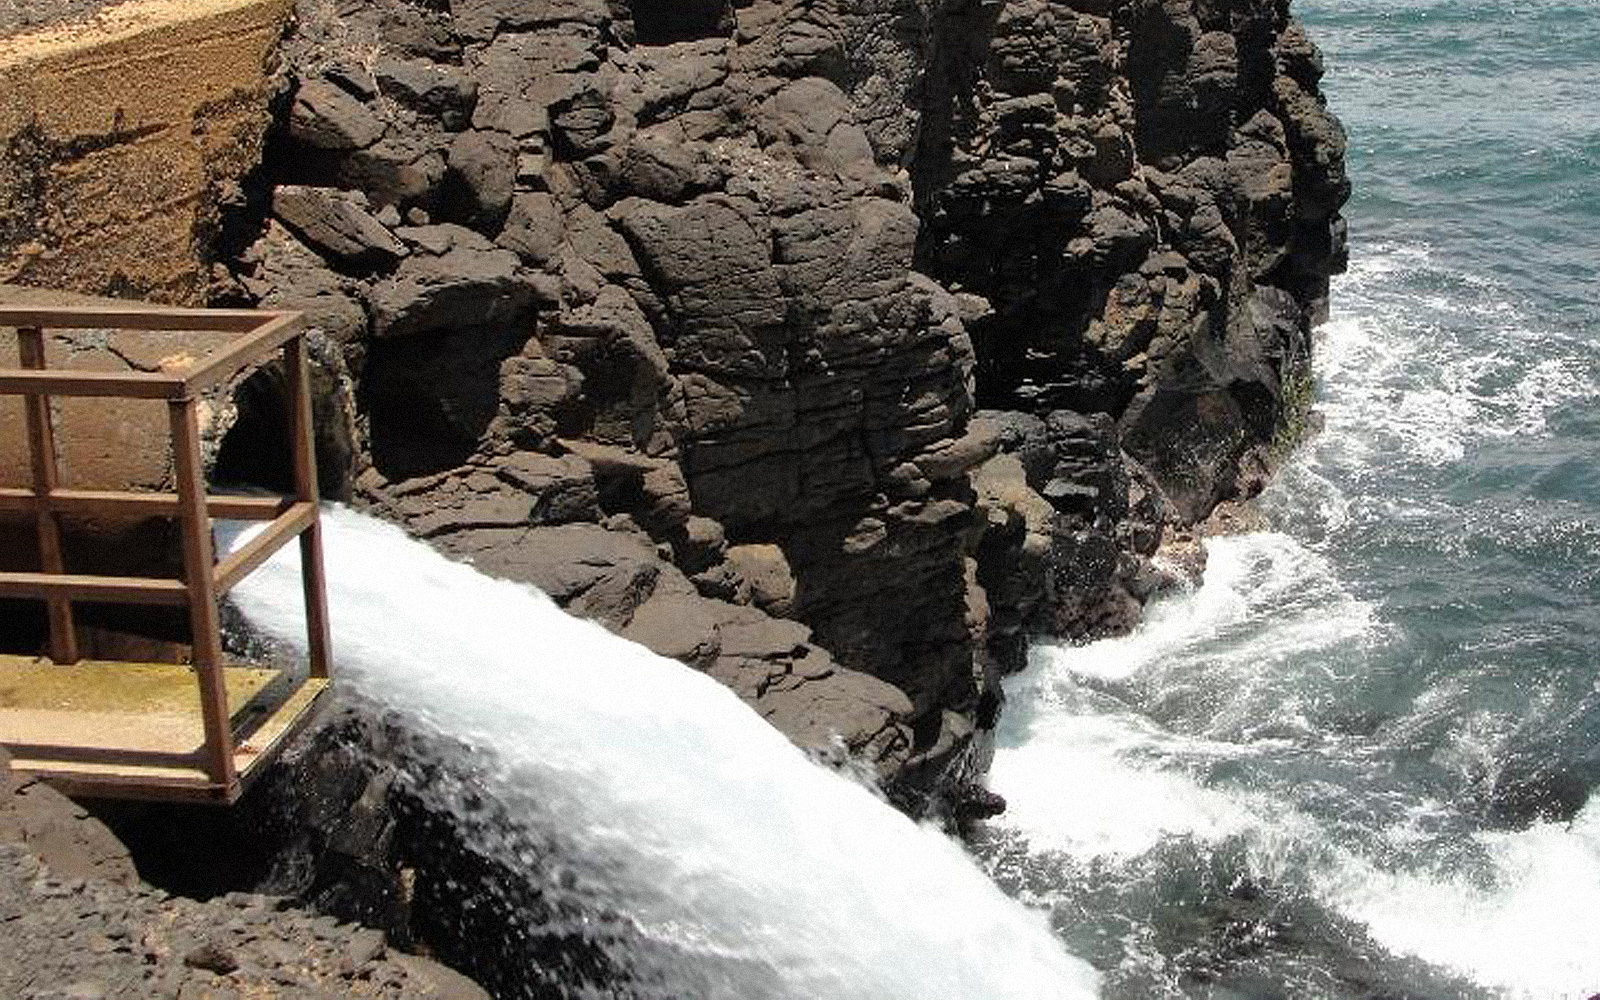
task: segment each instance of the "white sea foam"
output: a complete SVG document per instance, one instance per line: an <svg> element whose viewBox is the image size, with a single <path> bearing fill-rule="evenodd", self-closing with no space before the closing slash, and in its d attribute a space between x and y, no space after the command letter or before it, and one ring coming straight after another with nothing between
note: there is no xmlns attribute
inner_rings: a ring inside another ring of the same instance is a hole
<svg viewBox="0 0 1600 1000"><path fill-rule="evenodd" d="M339 684L381 704L409 727L458 745L445 770L465 778L433 781L421 790L447 808L480 796L495 800L511 826L552 826L566 849L557 863L601 905L626 912L639 939L670 946L675 962L638 969L669 994L707 998L877 998L896 997L1072 998L1095 996L1097 975L1066 952L1040 915L1003 896L954 841L906 819L860 787L816 766L719 683L563 613L531 588L490 579L407 539L394 527L335 508L324 519ZM302 633L296 558L285 550L233 593L251 622L293 643ZM474 847L515 865L525 844L515 829L482 828ZM637 949L612 956L626 964L652 961Z"/></svg>
<svg viewBox="0 0 1600 1000"><path fill-rule="evenodd" d="M1570 823L1542 823L1518 832L1482 832L1473 838L1489 859L1488 871L1458 872L1388 871L1349 854L1341 855L1340 862L1314 875L1318 892L1327 903L1362 923L1384 947L1459 971L1479 982L1525 1000L1580 1000L1600 991L1600 919L1595 918L1600 892L1600 798L1594 798Z"/></svg>
<svg viewBox="0 0 1600 1000"><path fill-rule="evenodd" d="M1337 683L1317 654L1336 645L1375 639L1380 633L1372 608L1340 590L1326 560L1283 534L1261 533L1211 540L1202 586L1156 604L1133 634L1082 646L1036 644L1027 670L1006 682L1010 707L1002 719L988 784L1009 802L1000 822L1038 848L1064 851L1081 860L1134 857L1174 834L1208 841L1263 828L1259 815L1273 811L1271 802L1236 790L1212 789L1196 778L1206 762L1247 756L1278 738L1312 730L1303 713L1318 684ZM1194 712L1180 728L1152 721L1171 705L1170 713Z"/></svg>
<svg viewBox="0 0 1600 1000"><path fill-rule="evenodd" d="M1375 452L1395 452L1418 464L1440 466L1459 462L1481 441L1545 435L1550 417L1575 402L1600 397L1600 363L1590 346L1537 326L1491 281L1442 267L1425 247L1379 244L1353 263L1349 274L1335 281L1335 314L1322 331L1316 356L1328 433L1316 445L1330 463L1369 465ZM1417 288L1445 284L1447 292L1420 295Z"/></svg>
<svg viewBox="0 0 1600 1000"><path fill-rule="evenodd" d="M1028 668L1007 686L1014 708L1003 722L990 785L1008 799L1008 810L997 822L1024 838L1034 851L1061 851L1086 868L1135 860L1171 837L1216 844L1233 837L1244 843L1251 876L1302 881L1325 906L1363 925L1382 948L1445 968L1519 1000L1582 1000L1600 989L1600 795L1570 823L1541 823L1522 831L1468 834L1482 861L1453 868L1397 867L1375 860L1420 858L1448 804L1418 799L1402 816L1370 827L1365 844L1354 843L1282 790L1209 779L1217 763L1244 762L1284 747L1248 727L1251 716L1292 718L1297 690L1316 687L1318 661L1331 649L1383 639L1372 608L1342 593L1326 561L1282 535L1260 534L1215 540L1201 587L1160 604L1132 635L1079 647L1040 644ZM1458 740L1441 749L1492 764L1496 750L1456 745L1476 739L1500 740L1500 720L1485 720L1483 732L1459 712L1465 679L1428 690L1413 708L1418 720L1443 712L1459 720ZM1169 699L1204 705L1204 712L1169 728L1154 720Z"/></svg>
<svg viewBox="0 0 1600 1000"><path fill-rule="evenodd" d="M1165 837L1182 836L1213 842L1254 827L1252 812L1230 795L1203 787L1188 773L1159 766L1177 752L1204 753L1199 741L1178 741L1133 714L1060 713L1049 714L1028 728L1026 746L998 749L989 776L989 786L1007 799L1008 807L998 825L1024 836L1033 851L1061 851L1082 862L1131 859L1152 850Z"/></svg>

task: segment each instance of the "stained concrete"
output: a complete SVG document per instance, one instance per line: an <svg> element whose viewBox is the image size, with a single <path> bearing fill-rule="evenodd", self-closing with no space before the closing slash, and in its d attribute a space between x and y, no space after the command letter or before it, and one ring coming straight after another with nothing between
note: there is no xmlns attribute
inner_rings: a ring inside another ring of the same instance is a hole
<svg viewBox="0 0 1600 1000"><path fill-rule="evenodd" d="M257 160L267 120L268 60L288 15L288 0L133 0L109 6L78 2L52 3L37 11L30 0L28 19L51 13L90 15L0 38L0 281L179 304L202 304L209 279L208 247L216 227L219 201Z"/></svg>

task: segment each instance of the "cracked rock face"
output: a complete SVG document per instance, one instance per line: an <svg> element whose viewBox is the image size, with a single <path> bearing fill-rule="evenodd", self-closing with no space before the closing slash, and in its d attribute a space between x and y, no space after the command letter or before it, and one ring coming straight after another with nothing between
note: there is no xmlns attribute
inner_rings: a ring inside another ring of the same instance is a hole
<svg viewBox="0 0 1600 1000"><path fill-rule="evenodd" d="M891 779L926 781L973 756L975 721L993 722L996 667L1015 665L1029 631L1085 635L1128 627L1153 586L1147 556L1221 500L1251 489L1282 414L1286 382L1304 377L1310 324L1341 261L1342 137L1316 95L1317 55L1279 1L1261 0L752 1L553 0L304 2L284 49L281 108L255 199L260 236L232 265L238 298L306 308L334 343L360 417L354 484L361 499L494 573L536 583L569 608L720 678L801 745L821 750L842 744Z"/></svg>
<svg viewBox="0 0 1600 1000"><path fill-rule="evenodd" d="M1200 521L1216 503L1249 488L1241 476L1277 425L1287 383L1305 376L1309 325L1325 308L1328 276L1343 268L1343 136L1316 93L1320 61L1284 3L1267 0L1083 2L1014 1L996 5L945 4L933 21L933 56L914 168L922 230L917 264L936 278L987 297L994 311L970 327L978 355L980 396L986 406L1043 413L1058 409L1104 412L1114 419L1125 449L1155 476L1186 521Z"/></svg>

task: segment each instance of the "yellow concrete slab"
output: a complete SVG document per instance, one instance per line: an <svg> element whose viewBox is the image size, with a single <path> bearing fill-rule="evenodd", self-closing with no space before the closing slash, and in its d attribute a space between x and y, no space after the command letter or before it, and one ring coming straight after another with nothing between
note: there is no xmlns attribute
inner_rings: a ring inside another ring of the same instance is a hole
<svg viewBox="0 0 1600 1000"><path fill-rule="evenodd" d="M0 744L182 754L192 753L204 744L198 687L192 670L185 666L85 661L71 666L58 666L45 661L0 657ZM283 674L276 669L231 667L223 671L230 709L236 720L259 694Z"/></svg>
<svg viewBox="0 0 1600 1000"><path fill-rule="evenodd" d="M198 739L186 754L174 754L172 760L117 760L117 754L146 751L103 746L111 740L101 739L97 748L62 747L59 757L53 748L37 744L13 756L13 769L46 778L69 794L126 798L226 802L234 801L294 734L310 720L317 703L331 683L323 678L307 678L280 703L257 706L244 723L246 727L233 758L238 780L232 788L212 784L193 752L199 745ZM11 741L0 709L0 743ZM135 736L133 742L154 742ZM192 757L192 763L186 763L182 757Z"/></svg>

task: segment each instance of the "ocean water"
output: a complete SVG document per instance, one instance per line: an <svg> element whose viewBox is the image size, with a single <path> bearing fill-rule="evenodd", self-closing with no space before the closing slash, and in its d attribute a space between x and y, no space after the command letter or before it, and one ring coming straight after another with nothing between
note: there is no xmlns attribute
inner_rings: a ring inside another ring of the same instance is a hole
<svg viewBox="0 0 1600 1000"><path fill-rule="evenodd" d="M1028 670L1012 679L991 784L1011 805L977 845L991 872L1014 894L1049 911L1062 938L1104 971L1103 996L1253 998L1459 997L1574 998L1600 994L1600 526L1600 6L1591 0L1297 0L1296 9L1329 61L1325 90L1350 135L1352 269L1335 283L1331 321L1320 331L1315 361L1324 431L1306 443L1263 499L1271 530L1213 541L1203 584L1160 602L1133 636L1086 646L1037 645Z"/></svg>

